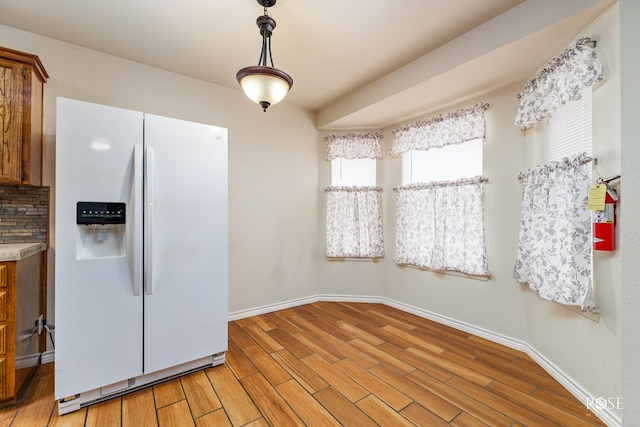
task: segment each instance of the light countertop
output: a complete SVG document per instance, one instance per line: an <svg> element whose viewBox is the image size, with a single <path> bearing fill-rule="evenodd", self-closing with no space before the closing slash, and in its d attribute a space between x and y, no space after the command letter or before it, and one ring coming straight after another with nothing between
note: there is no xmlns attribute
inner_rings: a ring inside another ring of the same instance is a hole
<svg viewBox="0 0 640 427"><path fill-rule="evenodd" d="M18 261L43 251L46 250L46 243L13 243L11 244L0 244L0 262L5 261Z"/></svg>

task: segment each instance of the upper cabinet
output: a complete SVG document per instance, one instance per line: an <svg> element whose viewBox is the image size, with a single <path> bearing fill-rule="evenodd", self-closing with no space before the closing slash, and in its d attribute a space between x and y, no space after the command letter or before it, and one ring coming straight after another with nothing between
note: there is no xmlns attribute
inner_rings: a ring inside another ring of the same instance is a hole
<svg viewBox="0 0 640 427"><path fill-rule="evenodd" d="M42 185L43 120L43 99L44 85L48 75L38 57L34 55L0 47L0 184L23 184Z"/></svg>

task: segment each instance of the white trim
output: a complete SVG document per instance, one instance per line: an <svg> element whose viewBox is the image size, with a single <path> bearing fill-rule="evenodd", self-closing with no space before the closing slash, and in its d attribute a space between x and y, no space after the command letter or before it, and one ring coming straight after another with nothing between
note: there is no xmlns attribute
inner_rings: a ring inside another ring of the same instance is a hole
<svg viewBox="0 0 640 427"><path fill-rule="evenodd" d="M49 363L53 363L55 359L55 350L48 350L43 353L42 354L41 362L42 364Z"/></svg>
<svg viewBox="0 0 640 427"><path fill-rule="evenodd" d="M343 302L366 303L381 303L382 301L381 297L369 296L332 295L327 295L319 294L318 295L280 302L250 309L236 311L228 314L228 321L233 321L249 317L273 312L302 305L309 304L321 301L328 302Z"/></svg>
<svg viewBox="0 0 640 427"><path fill-rule="evenodd" d="M318 296L318 300L324 302L339 302L362 303L383 303L382 298L378 296L364 296L350 295L322 294Z"/></svg>
<svg viewBox="0 0 640 427"><path fill-rule="evenodd" d="M582 403L586 406L588 401L594 402L598 397L591 395L580 385L527 342L446 316L394 300L378 296L365 296L330 294L320 294L313 296L292 300L251 309L234 312L229 314L229 321L237 320L242 318L271 312L320 301L331 302L380 303L436 322L474 335L525 353L529 356ZM589 409L602 421L609 427L622 427L622 419L608 408L599 408L592 404Z"/></svg>
<svg viewBox="0 0 640 427"><path fill-rule="evenodd" d="M264 314L297 306L313 303L318 301L318 296L313 296L311 297L307 297L276 303L254 308L232 312L228 314L228 321L233 321L248 317Z"/></svg>
<svg viewBox="0 0 640 427"><path fill-rule="evenodd" d="M505 346L513 349L525 352L529 345L526 342L461 321L400 302L383 298L382 303L397 309L437 322L488 340Z"/></svg>
<svg viewBox="0 0 640 427"><path fill-rule="evenodd" d="M557 381L562 385L583 404L587 407L589 401L594 402L599 398L590 394L569 376L533 347L527 344L527 348L526 353L534 360ZM588 406L588 408L603 422L610 427L615 427L622 426L622 421L621 417L614 413L608 408L602 408L597 405L593 404Z"/></svg>
<svg viewBox="0 0 640 427"><path fill-rule="evenodd" d="M41 357L41 353L32 354L21 356L15 357L15 368L16 370L28 368L40 365L41 360L40 357Z"/></svg>

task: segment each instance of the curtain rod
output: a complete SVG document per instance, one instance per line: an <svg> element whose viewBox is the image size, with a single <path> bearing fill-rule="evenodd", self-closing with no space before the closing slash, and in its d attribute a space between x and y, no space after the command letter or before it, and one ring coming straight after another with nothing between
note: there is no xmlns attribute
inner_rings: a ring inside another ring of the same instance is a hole
<svg viewBox="0 0 640 427"><path fill-rule="evenodd" d="M595 158L588 156L583 156L580 160L581 164L585 164L593 161L595 165L596 163L597 165L597 158ZM523 179L526 175L526 173L524 172L520 172L517 177L519 179Z"/></svg>

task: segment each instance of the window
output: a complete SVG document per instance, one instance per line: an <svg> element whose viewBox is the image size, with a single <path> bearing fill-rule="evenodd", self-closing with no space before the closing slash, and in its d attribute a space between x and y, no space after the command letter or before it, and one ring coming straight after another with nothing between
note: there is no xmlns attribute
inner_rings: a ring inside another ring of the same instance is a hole
<svg viewBox="0 0 640 427"><path fill-rule="evenodd" d="M362 158L364 159L354 159L336 158L331 161L331 186L376 186L376 159Z"/></svg>
<svg viewBox="0 0 640 427"><path fill-rule="evenodd" d="M482 139L475 139L461 144L449 145L424 151L420 150L410 150L404 153L402 159L402 184L425 183L437 181L449 181L482 175Z"/></svg>
<svg viewBox="0 0 640 427"><path fill-rule="evenodd" d="M598 310L593 299L591 214L587 209L588 190L591 183L591 166L583 154L591 155L592 86L604 80L603 68L593 48L593 41L585 37L574 42L526 84L518 95L520 103L515 122L523 130L533 126L533 153L534 167L520 173L523 190L518 252L513 277L520 283L525 283L543 298L566 305L579 306L584 311Z"/></svg>
<svg viewBox="0 0 640 427"><path fill-rule="evenodd" d="M329 135L326 139L325 159L331 161L331 186L325 189L327 196L326 243L326 253L328 258L378 258L384 256L382 220L382 189L376 186L376 161L382 154L380 142L381 134L377 133L362 134L350 133L343 135Z"/></svg>
<svg viewBox="0 0 640 427"><path fill-rule="evenodd" d="M529 267L530 261L520 248L513 276L519 281L526 282L543 298L570 305L579 305L585 311L596 310L592 291L593 265L591 244L592 240L591 213L586 207L587 190L592 181L592 168L588 165L579 165L580 160L574 160L583 153L592 156L592 87L583 88L581 98L568 102L556 110L551 117L543 119L533 125L533 164L542 169L535 172L539 181L525 173L522 218L532 218L535 214L524 209L524 206L535 206L541 211L548 212L549 222L542 225L538 224L530 229L521 224L521 240L536 241L528 244L540 253L535 263L543 266L552 265L563 266L559 271L567 272L572 278L571 298L559 296L558 284L571 282L560 275L535 274L536 269ZM576 248L574 253L564 253L561 249L549 247L554 242L565 242L564 246ZM573 200L577 203L571 207L563 206L559 211L555 201L560 198ZM560 164L562 159L570 159L570 165L562 164L552 171L540 165ZM566 230L574 230L568 237L583 244L566 244L567 235ZM534 196L536 189L548 195L548 199ZM567 218L561 213L568 210L574 212L574 217ZM541 241L534 236L546 236ZM552 268L544 271L557 271ZM577 230L583 230L580 236Z"/></svg>
<svg viewBox="0 0 640 427"><path fill-rule="evenodd" d="M484 233L483 202L484 196L483 183L487 180L482 175L482 148L485 132L484 111L489 107L485 102L469 108L465 108L399 128L394 133L394 143L390 153L402 155L402 186L396 188L396 243L395 262L404 265L412 265L439 271L455 271L478 276L489 276L486 257Z"/></svg>
<svg viewBox="0 0 640 427"><path fill-rule="evenodd" d="M581 98L567 103L558 109L550 118L539 121L533 126L534 150L534 164L542 164L583 153L591 157L592 151L592 91L590 87L583 90Z"/></svg>

